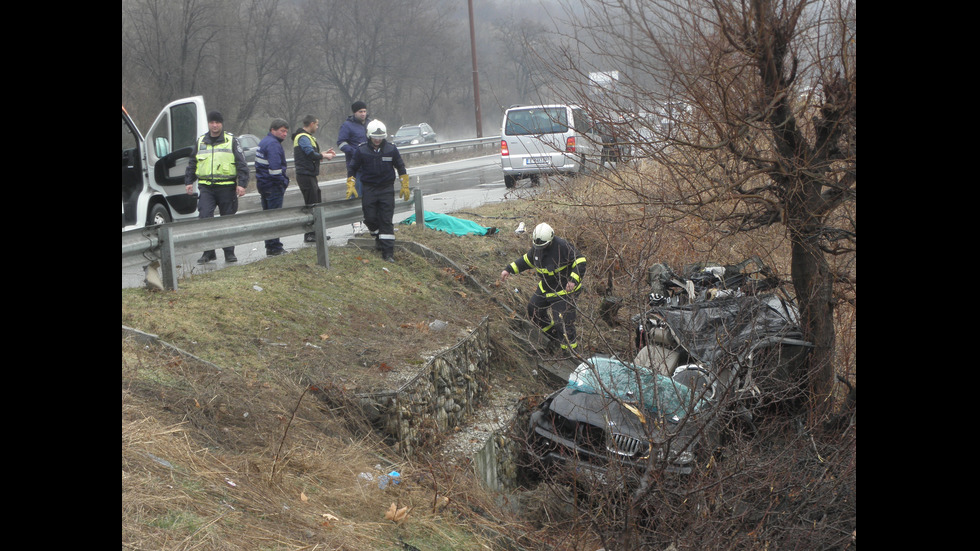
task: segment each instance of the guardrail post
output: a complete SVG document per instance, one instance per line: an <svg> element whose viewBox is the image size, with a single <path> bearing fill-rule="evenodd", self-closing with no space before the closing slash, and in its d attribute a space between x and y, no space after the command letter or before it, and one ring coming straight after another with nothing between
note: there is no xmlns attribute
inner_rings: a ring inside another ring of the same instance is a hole
<svg viewBox="0 0 980 551"><path fill-rule="evenodd" d="M172 232L172 228L165 224L159 227L157 231L159 246L161 278L163 285L166 290L177 290L177 281L176 262Z"/></svg>
<svg viewBox="0 0 980 551"><path fill-rule="evenodd" d="M425 229L424 216L422 193L420 187L415 187L413 195L415 207L415 216L416 224L420 226L420 229Z"/></svg>
<svg viewBox="0 0 980 551"><path fill-rule="evenodd" d="M316 241L317 257L317 264L329 270L329 257L327 244L325 210L324 206L316 206L313 211L313 227Z"/></svg>

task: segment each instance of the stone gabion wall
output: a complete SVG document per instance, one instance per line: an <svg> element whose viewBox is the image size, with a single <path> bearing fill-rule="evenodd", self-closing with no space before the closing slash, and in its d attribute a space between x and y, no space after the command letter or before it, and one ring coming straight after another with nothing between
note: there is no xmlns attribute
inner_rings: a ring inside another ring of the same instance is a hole
<svg viewBox="0 0 980 551"><path fill-rule="evenodd" d="M469 335L454 346L439 353L427 362L417 376L396 391L358 395L362 409L377 427L395 442L395 449L405 456L411 456L416 449L430 441L439 433L448 431L462 423L466 416L473 413L487 387L486 383L490 366L489 318L485 317Z"/></svg>

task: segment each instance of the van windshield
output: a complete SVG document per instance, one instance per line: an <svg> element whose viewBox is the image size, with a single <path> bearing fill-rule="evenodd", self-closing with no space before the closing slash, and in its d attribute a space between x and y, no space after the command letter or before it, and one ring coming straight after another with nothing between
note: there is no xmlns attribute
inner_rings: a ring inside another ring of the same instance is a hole
<svg viewBox="0 0 980 551"><path fill-rule="evenodd" d="M523 135L553 133L563 133L568 131L568 119L566 107L561 106L548 108L539 108L512 110L508 111L505 127L505 135Z"/></svg>

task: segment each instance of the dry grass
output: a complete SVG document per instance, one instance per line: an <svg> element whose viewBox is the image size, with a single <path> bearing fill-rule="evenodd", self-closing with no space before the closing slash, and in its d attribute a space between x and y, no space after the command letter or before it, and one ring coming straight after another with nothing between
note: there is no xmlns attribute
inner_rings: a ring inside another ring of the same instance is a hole
<svg viewBox="0 0 980 551"><path fill-rule="evenodd" d="M382 263L373 252L344 248L330 249L330 271L316 266L313 248L250 264L230 267L182 282L177 292L122 291L122 324L153 334L181 350L143 342L124 333L122 351L123 523L123 549L378 550L418 548L422 550L536 548L592 551L599 547L588 529L531 496L517 508L483 492L468 468L433 457L402 458L393 454L364 421L352 399L354 392L393 388L414 374L430 354L454 343L487 314L498 346L499 373L529 393L539 392L514 346L507 342L505 303L520 314L537 281L528 273L498 286L499 269L528 250L529 237L512 232L521 221L529 228L545 220L576 244L589 260L579 324L583 352L624 353L632 344L629 317L643 308L647 291L646 268L656 261L676 267L698 260L737 261L757 253L784 275L789 274L781 233L718 239L707 225L623 202L622 186L653 187L650 180L624 171L605 180L552 178L541 192L529 200L508 201L455 215L502 230L493 237L462 237L401 225L396 238L418 242L450 258L491 292L491 298L466 285L458 272L401 252L395 265ZM375 475L394 469L404 474L403 483L385 490L359 481L360 472ZM599 320L596 310L607 292L624 299L616 324ZM849 336L840 340L853 350L854 308L839 317ZM399 524L384 517L391 504L408 508L408 517ZM437 319L450 322L448 331L431 331L427 325ZM854 356L841 352L851 370Z"/></svg>

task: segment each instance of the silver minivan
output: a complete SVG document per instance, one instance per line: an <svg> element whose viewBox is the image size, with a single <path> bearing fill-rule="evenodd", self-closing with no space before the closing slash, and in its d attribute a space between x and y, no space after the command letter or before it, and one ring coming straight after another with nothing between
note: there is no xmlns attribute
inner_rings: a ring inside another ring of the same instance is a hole
<svg viewBox="0 0 980 551"><path fill-rule="evenodd" d="M513 106L505 111L501 131L501 162L506 188L514 188L519 179L530 178L536 183L541 173L580 173L600 165L602 141L592 120L584 109L574 105L552 104L548 105Z"/></svg>

